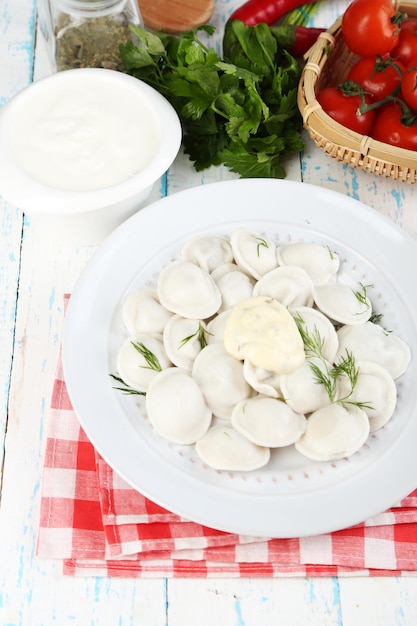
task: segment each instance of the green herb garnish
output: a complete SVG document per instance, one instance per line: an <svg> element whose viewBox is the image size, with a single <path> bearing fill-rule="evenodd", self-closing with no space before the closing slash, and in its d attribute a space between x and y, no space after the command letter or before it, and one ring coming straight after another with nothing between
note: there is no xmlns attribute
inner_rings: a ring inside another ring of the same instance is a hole
<svg viewBox="0 0 417 626"><path fill-rule="evenodd" d="M114 380L122 386L120 386L114 387L114 389L130 395L141 395L145 396L146 394L145 392L139 391L133 388L129 385L121 378L120 377L110 373L110 377Z"/></svg>
<svg viewBox="0 0 417 626"><path fill-rule="evenodd" d="M361 288L354 292L355 296L360 303L364 305L368 310L370 307L369 301L367 297L367 290L370 285L364 285L361 283L359 283L360 287Z"/></svg>
<svg viewBox="0 0 417 626"><path fill-rule="evenodd" d="M206 47L198 37L199 30L211 36L215 29L209 25L203 25L179 35L151 32L136 26L130 27L139 43L128 42L120 46L120 53L127 72L154 87L168 99L177 111L182 123L184 148L198 172L213 165L223 164L242 177L267 177L284 178L286 174L282 157L303 150L302 120L297 104L297 90L301 72L300 64L286 51L280 47L270 28L265 23L250 27L237 20L226 23L223 41L223 58L212 48Z"/></svg>
<svg viewBox="0 0 417 626"><path fill-rule="evenodd" d="M207 335L210 334L203 326L200 321L196 332L184 338L181 342L179 348L180 348L187 344L192 338L197 337L201 350L208 345L207 339Z"/></svg>
<svg viewBox="0 0 417 626"><path fill-rule="evenodd" d="M344 406L348 404L353 405L364 409L373 407L367 402L358 402L350 400L358 379L359 371L352 353L346 350L346 356L341 358L339 362L332 365L326 360L323 354L323 350L325 341L321 335L316 325L311 333L308 329L299 312L294 318L303 341L306 357L309 362L309 366L317 383L323 385L330 401L339 403ZM342 398L336 399L337 384L344 375L349 380L349 392ZM319 362L312 361L312 358L316 358Z"/></svg>
<svg viewBox="0 0 417 626"><path fill-rule="evenodd" d="M132 341L131 343L134 348L142 355L147 363L147 365L142 365L141 367L149 369L160 372L162 368L158 359L155 354L150 351L143 343L139 342L137 343Z"/></svg>
<svg viewBox="0 0 417 626"><path fill-rule="evenodd" d="M260 257L260 251L261 247L268 248L269 248L269 246L266 240L260 237L256 236L255 237L256 241L258 242L257 245L257 256Z"/></svg>

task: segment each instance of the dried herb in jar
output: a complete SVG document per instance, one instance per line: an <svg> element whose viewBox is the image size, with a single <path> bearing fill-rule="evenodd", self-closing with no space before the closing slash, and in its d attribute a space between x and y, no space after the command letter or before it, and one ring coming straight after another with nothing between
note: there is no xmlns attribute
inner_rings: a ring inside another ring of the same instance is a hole
<svg viewBox="0 0 417 626"><path fill-rule="evenodd" d="M84 19L79 19L63 14L58 22L55 33L56 41L55 60L58 71L75 68L96 67L121 71L125 71L124 65L121 60L119 50L120 43L126 42L131 39L131 33L129 29L129 21L123 16L109 16L91 17Z"/></svg>

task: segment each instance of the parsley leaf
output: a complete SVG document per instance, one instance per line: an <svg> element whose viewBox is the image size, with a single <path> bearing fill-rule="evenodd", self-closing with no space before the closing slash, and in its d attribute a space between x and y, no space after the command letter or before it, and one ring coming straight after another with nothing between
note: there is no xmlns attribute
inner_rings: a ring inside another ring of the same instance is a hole
<svg viewBox="0 0 417 626"><path fill-rule="evenodd" d="M265 177L284 178L286 174L284 164L286 155L302 151L304 145L301 134L302 120L297 105L297 91L301 70L297 61L279 45L270 27L264 24L249 27L238 21L231 21L226 24L223 41L223 58L212 48L207 47L199 38L199 30L211 36L215 30L212 26L204 25L178 35L147 31L137 26L130 27L137 40L137 45L131 41L120 45L120 52L127 72L154 87L170 101L180 117L183 130L183 146L198 172L213 165L223 164L242 177Z"/></svg>

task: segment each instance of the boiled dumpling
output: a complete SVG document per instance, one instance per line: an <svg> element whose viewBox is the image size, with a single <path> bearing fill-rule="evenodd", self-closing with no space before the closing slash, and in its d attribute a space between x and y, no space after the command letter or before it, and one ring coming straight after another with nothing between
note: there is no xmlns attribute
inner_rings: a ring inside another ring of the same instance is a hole
<svg viewBox="0 0 417 626"><path fill-rule="evenodd" d="M246 381L243 374L243 364L232 356L228 354L221 343L215 343L207 346L199 353L194 362L192 375L202 391L207 404L216 417L230 420L233 407L240 401L250 397L252 390Z"/></svg>
<svg viewBox="0 0 417 626"><path fill-rule="evenodd" d="M258 446L250 441L230 426L224 425L210 427L205 436L196 442L196 451L201 460L209 466L217 470L232 471L250 471L255 470L267 464L270 458L270 451L269 447Z"/></svg>
<svg viewBox="0 0 417 626"><path fill-rule="evenodd" d="M354 287L340 282L341 283L328 283L324 285L316 285L314 289L314 300L318 309L331 319L340 323L354 325L362 324L368 320L372 314L372 305L364 290L363 286Z"/></svg>
<svg viewBox="0 0 417 626"><path fill-rule="evenodd" d="M288 374L281 376L280 383L281 392L282 396L290 407L296 412L303 414L307 414L326 406L331 402L328 391L325 386L318 380L317 375L312 367L315 367L317 372L323 372L323 379L328 375L328 371L332 368L331 364L316 357L310 357L299 368Z"/></svg>
<svg viewBox="0 0 417 626"><path fill-rule="evenodd" d="M234 270L225 273L215 280L217 286L221 294L222 300L221 310L224 311L229 309L242 300L252 296L254 283L252 279L248 275L243 272ZM211 277L215 277L213 273Z"/></svg>
<svg viewBox="0 0 417 626"><path fill-rule="evenodd" d="M133 293L127 297L122 306L122 319L127 330L130 335L134 335L138 333L162 333L163 330L172 313L162 306L158 299L156 290L152 289L143 289Z"/></svg>
<svg viewBox="0 0 417 626"><path fill-rule="evenodd" d="M332 364L335 360L338 348L338 336L335 328L328 318L322 313L316 309L308 307L299 307L291 311L303 337L307 355L320 355Z"/></svg>
<svg viewBox="0 0 417 626"><path fill-rule="evenodd" d="M173 364L186 370L191 370L194 361L197 355L206 344L207 332L205 323L201 320L195 320L182 317L174 314L167 323L164 329L163 336L163 341L166 352L169 358Z"/></svg>
<svg viewBox="0 0 417 626"><path fill-rule="evenodd" d="M125 383L134 389L141 392L146 392L149 385L160 369L165 369L171 365L166 353L163 345L162 336L149 334L138 334L125 340L119 350L116 365L119 375Z"/></svg>
<svg viewBox="0 0 417 626"><path fill-rule="evenodd" d="M337 331L339 343L339 348L337 358L340 358L348 352L352 354L356 361L366 360L378 363L388 371L394 380L403 374L407 368L411 358L411 352L409 346L399 337L386 331L379 325L369 321L364 324L356 326L346 325Z"/></svg>
<svg viewBox="0 0 417 626"><path fill-rule="evenodd" d="M312 306L313 302L313 284L311 278L304 269L294 266L282 266L274 269L263 276L256 284L253 291L253 296L268 296L275 299L285 306L291 308L302 306Z"/></svg>
<svg viewBox="0 0 417 626"><path fill-rule="evenodd" d="M355 406L347 407L337 403L326 406L311 414L308 418L305 432L295 444L296 449L305 456L317 461L327 461L338 460L352 455L365 443L370 431L369 420L365 411Z"/></svg>
<svg viewBox="0 0 417 626"><path fill-rule="evenodd" d="M280 265L290 265L301 267L308 273L315 284L322 284L329 281L338 271L340 263L339 256L335 253L331 251L329 247L313 242L295 242L281 247L277 250L278 260Z"/></svg>
<svg viewBox="0 0 417 626"><path fill-rule="evenodd" d="M207 234L200 234L193 237L186 242L183 247L181 253L182 259L192 262L196 264L209 273L221 264L233 261L233 255L230 243L227 237Z"/></svg>
<svg viewBox="0 0 417 626"><path fill-rule="evenodd" d="M395 382L386 369L374 362L368 361L360 361L355 364L359 372L353 390L344 376L341 380L339 387L339 398L346 398L347 402L359 404L367 414L370 422L370 431L374 432L383 426L389 421L393 414L396 406L397 394Z"/></svg>
<svg viewBox="0 0 417 626"><path fill-rule="evenodd" d="M245 359L243 363L243 373L245 378L251 387L257 392L270 397L276 398L281 396L280 389L280 375L260 367L254 366L249 359Z"/></svg>
<svg viewBox="0 0 417 626"><path fill-rule="evenodd" d="M293 444L304 433L306 426L306 419L304 415L297 414L283 401L259 395L241 402L234 408L231 421L235 429L255 444L272 448L281 447Z"/></svg>
<svg viewBox="0 0 417 626"><path fill-rule="evenodd" d="M158 280L157 291L160 302L170 311L187 318L198 319L205 319L210 317L218 311L221 305L221 294L210 274L193 263L185 261L173 261L161 270Z"/></svg>
<svg viewBox="0 0 417 626"><path fill-rule="evenodd" d="M257 279L277 266L276 251L276 246L272 240L258 233L245 228L239 228L233 232L230 239L233 252L236 263L252 276Z"/></svg>
<svg viewBox="0 0 417 626"><path fill-rule="evenodd" d="M149 419L157 433L174 443L184 445L191 445L205 435L211 423L212 414L206 403L199 387L189 374L179 368L168 368L157 375L150 384L146 396L146 408Z"/></svg>

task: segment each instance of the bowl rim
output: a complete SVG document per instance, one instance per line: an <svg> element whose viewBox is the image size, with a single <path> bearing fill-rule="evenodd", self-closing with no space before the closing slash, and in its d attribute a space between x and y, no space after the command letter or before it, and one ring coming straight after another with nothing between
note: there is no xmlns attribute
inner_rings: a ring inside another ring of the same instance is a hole
<svg viewBox="0 0 417 626"><path fill-rule="evenodd" d="M93 211L129 200L129 198L149 192L153 185L167 170L175 159L180 149L182 138L182 129L180 119L174 108L165 97L154 88L143 81L128 74L104 68L75 68L48 75L29 84L11 98L0 111L0 194L7 201L30 213L65 214L75 214ZM160 142L151 161L136 174L121 182L114 185L93 190L78 191L55 188L39 181L20 169L12 155L8 139L7 127L16 105L31 97L35 90L41 91L55 82L57 89L61 83L70 79L76 81L81 74L88 75L93 81L95 75L108 81L111 86L117 87L118 83L126 85L151 103L152 109L160 123Z"/></svg>

